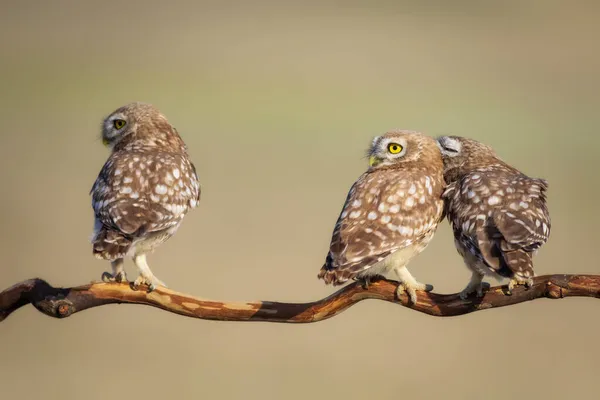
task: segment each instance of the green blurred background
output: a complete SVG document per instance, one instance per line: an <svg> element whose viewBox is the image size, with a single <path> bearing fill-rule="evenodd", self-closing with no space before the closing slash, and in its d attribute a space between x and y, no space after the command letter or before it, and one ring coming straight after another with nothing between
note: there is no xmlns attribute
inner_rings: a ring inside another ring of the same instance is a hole
<svg viewBox="0 0 600 400"><path fill-rule="evenodd" d="M93 258L89 241L93 217L88 192L108 153L99 140L101 118L129 101L148 101L161 109L186 140L204 186L201 207L189 215L176 236L148 259L156 274L174 289L211 299L309 302L334 291L315 278L327 252L332 228L350 186L367 165L362 153L373 136L392 128L416 129L432 135L457 134L483 140L525 173L549 179L553 232L537 259L537 273L600 273L596 254L599 124L600 57L598 50L600 3L589 1L376 1L300 2L226 1L176 2L101 1L2 1L0 12L1 73L0 112L3 127L0 149L1 289L28 278L41 277L55 285L72 286L99 279L109 265ZM0 325L0 394L1 398L102 399L111 397L239 399L373 398L388 399L423 398L476 399L596 397L598 392L598 304L588 298L557 301L544 300L450 319L432 318L385 302L363 302L330 321L307 325L213 322L188 319L147 307L111 306L93 309L61 321L44 317L30 306L20 310ZM438 292L457 292L468 282L469 274L453 248L451 231L445 222L430 246L409 268L419 280L433 284Z"/></svg>

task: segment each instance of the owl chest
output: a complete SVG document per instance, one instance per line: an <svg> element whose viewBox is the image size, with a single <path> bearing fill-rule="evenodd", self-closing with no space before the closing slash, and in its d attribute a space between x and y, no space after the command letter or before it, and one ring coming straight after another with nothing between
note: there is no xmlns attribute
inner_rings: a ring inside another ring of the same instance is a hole
<svg viewBox="0 0 600 400"><path fill-rule="evenodd" d="M386 258L375 264L370 268L364 271L363 276L370 275L375 275L386 276L394 269L400 268L407 265L410 261L425 249L433 237L433 232L429 232L421 238L410 245L398 250L386 257Z"/></svg>

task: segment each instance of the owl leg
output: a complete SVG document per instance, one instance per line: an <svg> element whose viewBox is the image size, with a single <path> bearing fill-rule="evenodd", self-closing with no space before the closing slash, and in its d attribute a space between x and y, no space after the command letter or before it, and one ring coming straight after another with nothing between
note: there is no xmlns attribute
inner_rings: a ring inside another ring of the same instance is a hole
<svg viewBox="0 0 600 400"><path fill-rule="evenodd" d="M417 301L417 296L416 291L431 291L434 287L431 285L418 282L412 275L404 265L402 267L394 269L399 279L399 285L396 290L396 293L399 299L400 295L406 292L409 297L410 301L415 305Z"/></svg>
<svg viewBox="0 0 600 400"><path fill-rule="evenodd" d="M154 276L149 267L147 263L146 256L145 254L138 254L133 257L134 263L138 269L140 273L139 277L135 280L134 285L135 289L141 285L148 285L149 291L153 291L157 286L161 286L166 287L164 283Z"/></svg>
<svg viewBox="0 0 600 400"><path fill-rule="evenodd" d="M111 262L112 270L112 275L106 271L102 275L102 280L105 282L127 282L127 278L126 274L124 270L124 261L123 257L118 259Z"/></svg>
<svg viewBox="0 0 600 400"><path fill-rule="evenodd" d="M370 285L371 281L369 276L365 276L355 279L359 281L360 281L362 285L363 289L368 290Z"/></svg>
<svg viewBox="0 0 600 400"><path fill-rule="evenodd" d="M478 297L483 297L484 293L490 287L489 283L483 282L484 275L476 271L473 271L470 282L468 284L460 293L459 295L462 300L464 300L472 293L476 292Z"/></svg>

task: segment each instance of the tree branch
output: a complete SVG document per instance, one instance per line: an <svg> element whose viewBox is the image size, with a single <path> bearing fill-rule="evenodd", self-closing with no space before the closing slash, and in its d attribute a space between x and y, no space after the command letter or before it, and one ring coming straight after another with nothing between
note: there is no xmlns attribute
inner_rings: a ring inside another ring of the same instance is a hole
<svg viewBox="0 0 600 400"><path fill-rule="evenodd" d="M7 318L10 314L24 305L31 304L42 313L52 317L63 318L86 309L111 304L139 304L151 306L181 315L203 319L227 321L258 321L292 323L306 323L322 321L336 315L364 299L376 299L396 303L431 316L457 316L481 310L512 305L540 298L559 299L565 297L589 297L600 298L600 275L548 275L534 278L534 286L528 289L521 286L514 289L512 294L507 294L504 286L491 287L481 299L473 295L464 301L456 294L442 294L419 292L417 305L409 303L405 294L398 299L395 294L397 283L383 279L372 282L366 290L359 282L350 284L326 298L308 303L284 303L264 301L250 302L222 302L202 299L180 293L161 287L148 294L146 288L135 290L125 283L95 283L69 288L55 288L42 279L30 279L17 284L0 293L0 322Z"/></svg>

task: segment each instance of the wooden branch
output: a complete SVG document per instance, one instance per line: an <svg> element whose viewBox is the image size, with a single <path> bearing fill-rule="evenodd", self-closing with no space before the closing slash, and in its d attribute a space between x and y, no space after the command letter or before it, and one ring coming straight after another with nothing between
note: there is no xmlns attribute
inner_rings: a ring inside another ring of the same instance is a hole
<svg viewBox="0 0 600 400"><path fill-rule="evenodd" d="M109 304L139 304L152 306L181 315L203 319L226 321L258 321L292 323L306 323L322 321L336 315L364 299L376 299L401 304L408 308L434 316L457 316L481 310L512 305L540 298L559 299L565 297L600 297L600 275L548 275L536 277L532 288L516 287L509 296L504 286L492 287L481 299L473 295L465 300L460 299L459 294L442 294L419 292L417 305L409 303L405 294L399 300L394 293L397 285L394 281L380 280L372 282L366 290L359 282L350 284L326 298L308 303L284 303L264 301L250 302L222 302L202 299L180 293L161 287L150 293L145 290L135 290L125 283L95 283L69 288L55 288L42 279L30 279L17 284L0 293L0 321L5 320L10 314L24 305L31 304L42 313L52 317L63 318L86 309Z"/></svg>

